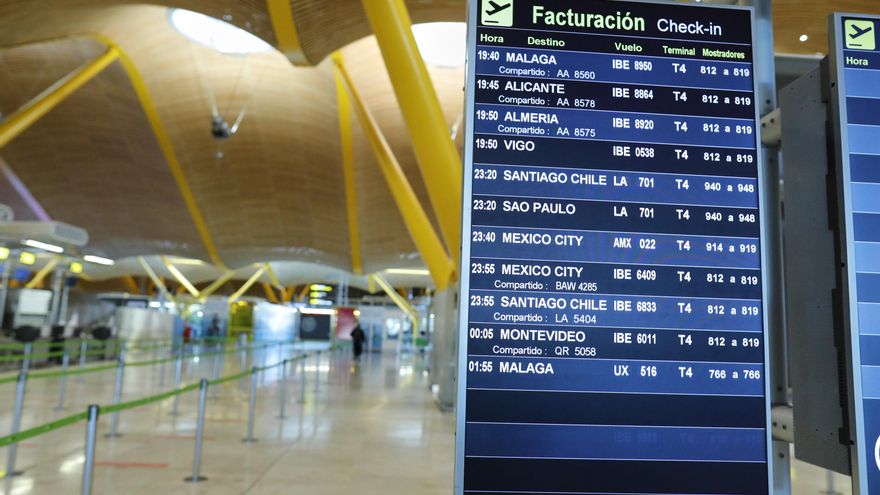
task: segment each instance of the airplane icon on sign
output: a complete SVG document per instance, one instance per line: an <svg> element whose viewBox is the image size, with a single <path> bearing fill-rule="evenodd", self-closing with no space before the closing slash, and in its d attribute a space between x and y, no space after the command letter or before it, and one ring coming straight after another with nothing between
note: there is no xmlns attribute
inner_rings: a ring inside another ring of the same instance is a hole
<svg viewBox="0 0 880 495"><path fill-rule="evenodd" d="M854 32L850 34L850 38L854 39L858 38L867 33L871 31L874 27L870 26L863 29L860 29L857 25L853 25L852 28Z"/></svg>
<svg viewBox="0 0 880 495"><path fill-rule="evenodd" d="M509 27L513 25L513 0L483 0L482 4L483 10L482 23L485 25L504 26Z"/></svg>
<svg viewBox="0 0 880 495"><path fill-rule="evenodd" d="M511 4L499 4L494 1L490 0L488 2L492 10L487 10L486 13L487 16L493 16L498 13L506 9L511 7Z"/></svg>
<svg viewBox="0 0 880 495"><path fill-rule="evenodd" d="M846 48L866 50L874 50L876 47L876 35L873 33L874 29L874 22L871 20L846 20L844 24L846 36L845 43Z"/></svg>

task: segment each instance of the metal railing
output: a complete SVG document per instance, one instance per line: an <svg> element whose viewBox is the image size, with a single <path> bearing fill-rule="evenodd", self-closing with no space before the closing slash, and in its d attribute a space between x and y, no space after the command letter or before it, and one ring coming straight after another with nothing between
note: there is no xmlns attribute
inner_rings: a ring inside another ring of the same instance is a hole
<svg viewBox="0 0 880 495"><path fill-rule="evenodd" d="M177 409L177 402L180 396L198 390L198 408L194 446L192 475L186 478L186 482L198 482L208 479L201 474L202 462L202 446L208 389L213 388L215 394L220 385L250 377L250 389L248 397L248 419L243 441L252 442L256 440L254 432L256 417L258 377L260 373L280 367L278 419L285 419L287 376L290 364L298 362L302 365L292 367L301 377L301 399L307 386L307 372L303 363L312 356L319 358L325 352L332 354L342 348L335 344L326 349L298 353L272 364L252 367L233 374L221 377L215 363L212 372L213 379L205 379L185 385L181 384L180 373L176 373L175 388L154 395L122 402L122 386L126 368L162 364L175 361L179 370L184 357L219 356L275 346L282 347L296 344L293 342L273 342L208 352L184 354L182 346L175 356L144 361L126 362L126 351L122 349L117 363L80 369L68 369L34 372L22 371L11 380L4 378L0 383L14 381L16 385L16 394L11 433L0 438L0 448L8 447L5 477L18 475L15 469L17 443L82 422L86 422L84 449L85 461L83 466L82 495L91 494L96 442L97 422L101 415L111 414L111 426L107 437L119 436L119 413L169 399L175 399L174 413ZM20 431L26 386L29 379L38 378L60 377L59 388L59 402L62 406L67 376L110 370L117 369L112 404L106 405L91 404L84 411ZM318 392L319 376L315 376L314 391Z"/></svg>

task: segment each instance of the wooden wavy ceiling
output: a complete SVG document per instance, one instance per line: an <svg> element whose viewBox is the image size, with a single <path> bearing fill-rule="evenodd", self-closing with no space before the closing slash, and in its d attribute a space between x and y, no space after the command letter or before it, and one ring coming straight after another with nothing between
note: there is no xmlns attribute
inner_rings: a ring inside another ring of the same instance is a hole
<svg viewBox="0 0 880 495"><path fill-rule="evenodd" d="M189 42L168 24L166 7L183 7L227 20L275 43L264 0L158 0L159 6L145 6L134 0L0 0L0 46L25 45L0 51L0 112L8 113L62 75L104 50L96 42L79 40L34 44L38 41L96 32L112 38L132 57L154 99L222 259L231 267L266 260L306 261L348 269L350 252L342 185L335 88L327 55L342 47L354 77L424 205L429 204L390 85L374 40L364 38L370 31L359 0L294 0L292 6L305 54L314 68L294 68L277 52L231 57ZM0 153L53 218L83 226L91 232L93 249L112 257L159 253L206 258L206 253L127 78L117 62ZM418 257L355 120L355 143L358 204L365 268L369 271L395 266L418 266ZM880 5L871 0L778 0L774 2L777 52L808 54L825 51L825 19L832 10L878 12ZM462 70L431 69L450 126L461 116ZM413 21L462 20L465 16L465 0L409 0ZM220 146L224 159L217 160L218 144L209 134L210 94L215 95L222 113L230 122L244 105L248 109L239 134ZM0 185L0 194L10 194L8 185ZM797 40L802 33L809 36L807 43Z"/></svg>

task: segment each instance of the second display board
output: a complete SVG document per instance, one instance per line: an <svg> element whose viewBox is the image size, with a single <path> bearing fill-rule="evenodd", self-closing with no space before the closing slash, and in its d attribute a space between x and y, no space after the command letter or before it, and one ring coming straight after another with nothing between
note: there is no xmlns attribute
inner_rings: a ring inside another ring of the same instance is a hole
<svg viewBox="0 0 880 495"><path fill-rule="evenodd" d="M768 494L770 484L764 255L761 195L762 170L758 147L751 10L632 2L537 0L484 0L471 2L465 167L463 263L456 494L645 493Z"/></svg>

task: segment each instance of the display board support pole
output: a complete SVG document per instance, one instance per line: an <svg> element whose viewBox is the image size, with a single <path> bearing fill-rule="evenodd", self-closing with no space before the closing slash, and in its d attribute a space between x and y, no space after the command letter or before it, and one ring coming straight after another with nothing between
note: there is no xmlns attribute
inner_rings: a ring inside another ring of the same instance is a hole
<svg viewBox="0 0 880 495"><path fill-rule="evenodd" d="M780 175L780 153L778 149L763 145L762 150L764 177L764 195L766 235L764 241L767 254L766 266L767 292L764 296L767 311L768 335L770 398L772 405L788 405L787 340L783 305L785 300L782 265ZM760 116L765 116L777 109L772 9L771 0L740 0L740 4L753 6L755 10L755 51L754 70L758 90L757 99ZM772 445L774 494L783 495L791 493L790 465L790 447L787 442L774 440Z"/></svg>

